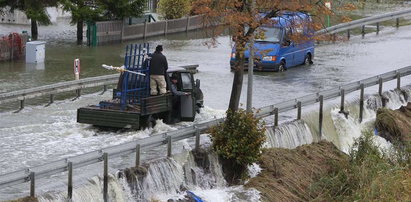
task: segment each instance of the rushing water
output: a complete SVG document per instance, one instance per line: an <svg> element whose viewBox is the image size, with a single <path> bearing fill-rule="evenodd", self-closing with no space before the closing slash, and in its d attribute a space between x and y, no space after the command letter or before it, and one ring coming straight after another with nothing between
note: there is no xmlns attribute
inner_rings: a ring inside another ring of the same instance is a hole
<svg viewBox="0 0 411 202"><path fill-rule="evenodd" d="M146 137L159 132L174 130L193 124L184 122L174 125L167 125L159 121L155 128L139 131L102 131L90 126L76 123L76 108L110 98L111 91L101 96L97 93L86 95L75 101L64 99L48 107L41 106L36 102L19 113L12 113L13 105L1 108L0 117L0 174L87 152L108 146ZM314 60L315 64L309 67L297 67L282 73L265 73L257 72L254 77L254 106L259 107L291 99L406 66L411 65L411 39L410 35L411 27L402 27L398 30L387 27L377 36L355 37L350 41L318 46ZM111 165L110 198L114 201L126 201L158 199L163 200L181 198L187 188L209 201L258 201L258 193L254 190L246 190L242 187L226 187L216 157L209 157L215 169L211 172L196 165L190 152L186 151L192 149L193 139L187 142L179 142L174 152L180 154L172 159L151 161L148 171L148 175L131 186L124 179L118 177L116 170L132 165L132 157L127 157L114 161L115 165ZM66 41L73 35L70 25L60 25L50 29L50 36L62 34L63 42L58 42L52 37L46 46L46 62L42 65L29 65L21 61L0 63L0 92L4 92L48 84L72 79L72 63L74 58L80 57L82 68L81 77L97 76L112 73L99 67L103 63L116 65L122 63L123 49L127 43L96 47L77 46ZM228 102L233 74L229 69L230 40L226 35L218 38L220 44L215 48L209 49L202 44L208 40L201 31L149 39L152 44L163 44L170 64L200 64L199 73L194 76L202 80L201 87L205 95L206 108L197 116L195 123L222 117ZM303 120L297 121L291 120L292 112L280 114L284 123L274 130L268 129L266 147L277 147L292 148L321 139L327 139L346 152L363 129L372 129L376 107L381 105L379 96L370 95L367 99L364 120L360 125L358 121L358 95L347 96L346 109L350 112L348 118L338 112L338 102L328 104L324 116L323 136L318 135L318 107L305 107ZM101 177L93 177L90 181L78 179L74 194L75 201L101 201ZM66 178L62 174L38 181L40 188L45 187L41 193L41 201L64 201L65 192L50 191L56 188L48 183ZM396 108L411 98L408 89L406 96L396 91L385 92L383 96L389 99L387 107ZM6 190L0 190L0 200L27 194L27 187L13 187ZM145 158L150 159L165 155L164 148L144 153ZM82 171L78 176L95 174L101 167L91 167ZM390 145L377 136L376 141L383 145ZM64 182L56 182L61 191L65 188ZM411 79L405 78L401 81L408 84ZM384 85L384 89L392 89L392 85ZM245 95L240 100L245 104Z"/></svg>
<svg viewBox="0 0 411 202"><path fill-rule="evenodd" d="M253 189L246 189L241 186L226 187L226 183L224 179L220 162L214 153L199 155L191 152L193 141L182 143L184 149L179 152L171 158L160 158L147 161L143 164L147 169L131 172L123 170L115 172L109 179L109 197L111 201L148 201L157 200L161 201L174 200L185 200L186 190L192 191L206 201L259 201L259 192ZM333 137L327 134L333 132L329 129L333 128L338 137L334 142L342 151L347 152L353 143L361 134L362 130L372 130L377 108L382 107L381 96L373 94L367 95L363 123L358 123L358 100L353 95L349 93L346 104L347 116L338 112L339 108L334 102L327 102L325 111L332 119L324 124L326 129L321 137L313 131L317 131L318 116L315 111L305 114L303 120L285 121L276 128L269 127L266 133L267 141L265 147L270 148L274 147L293 148L321 139L332 139ZM100 175L91 179L75 188L73 201L102 201L102 180ZM383 93L383 97L387 99L386 107L394 109L411 101L411 86L407 86L400 91L392 90ZM53 186L54 190L44 193L39 197L40 201L67 201L67 192L59 191ZM391 144L376 135L374 141L383 148L389 148ZM257 165L249 167L250 176L254 176L261 170ZM210 144L208 137L202 136L203 148L209 148ZM64 188L63 184L60 188Z"/></svg>

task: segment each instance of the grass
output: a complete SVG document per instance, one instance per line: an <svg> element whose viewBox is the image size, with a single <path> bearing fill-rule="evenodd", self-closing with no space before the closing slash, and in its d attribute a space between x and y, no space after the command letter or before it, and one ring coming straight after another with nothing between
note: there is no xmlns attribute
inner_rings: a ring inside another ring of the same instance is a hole
<svg viewBox="0 0 411 202"><path fill-rule="evenodd" d="M350 159L348 163L342 164L337 164L333 165L334 169L326 176L322 178L317 182L313 184L310 188L313 192L322 193L313 201L411 201L411 171L409 151L409 146L398 148L389 155L381 153L378 147L374 145L372 141L373 135L371 132L366 132L362 137L357 140L350 153Z"/></svg>

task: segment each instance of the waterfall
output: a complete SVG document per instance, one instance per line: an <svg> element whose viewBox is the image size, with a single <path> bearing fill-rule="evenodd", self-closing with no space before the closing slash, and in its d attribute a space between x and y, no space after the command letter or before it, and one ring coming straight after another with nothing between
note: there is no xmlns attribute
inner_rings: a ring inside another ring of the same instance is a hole
<svg viewBox="0 0 411 202"><path fill-rule="evenodd" d="M180 197L186 190L222 188L226 185L226 183L223 177L221 166L218 161L217 156L212 153L206 154L200 154L200 159L197 159L192 152L184 152L172 158L158 159L147 163L147 172L143 175L128 175L132 183L129 184L134 197L137 201L166 200L175 197ZM127 177L127 174L122 175Z"/></svg>
<svg viewBox="0 0 411 202"><path fill-rule="evenodd" d="M72 201L86 201L103 202L103 178L100 176L96 176L89 179L88 183L82 185L77 187L74 187ZM122 202L131 201L132 196L130 191L127 186L125 186L127 182L120 178L118 178L113 175L109 175L108 188L108 197L110 201ZM51 192L47 192L37 197L40 202L64 202L68 201L67 196L67 192L61 192L53 191Z"/></svg>
<svg viewBox="0 0 411 202"><path fill-rule="evenodd" d="M381 97L379 94L366 96L364 102L363 119L361 124L359 120L359 106L360 106L358 97L354 97L350 96L345 102L345 107L344 111L349 113L348 114L340 113L340 108L339 104L332 103L327 105L324 110L323 129L323 135L321 138L332 142L341 150L348 153L356 138L359 138L364 131L374 131L374 124L377 110L383 107L385 102L385 108L396 109L410 101L411 95L411 89L409 85L401 90L392 90L384 92ZM313 110L312 112L304 115L303 118L313 134L318 134L318 110ZM381 149L387 149L391 146L386 140L378 136L375 136L374 140L376 144L380 146Z"/></svg>
<svg viewBox="0 0 411 202"><path fill-rule="evenodd" d="M322 137L319 133L319 115L317 106L306 107L311 111L303 114L302 120L287 121L281 124L276 128L269 126L266 131L267 140L264 147L269 148L276 148L278 147L291 149L304 144L308 144L323 139L333 142L339 149L347 153L354 142L356 138L360 137L363 131L368 130L373 131L376 115L376 111L384 106L391 109L396 109L405 104L411 100L411 87L408 86L398 90L385 91L382 95L371 95L367 96L364 102L363 121L359 123L359 98L350 96L345 103L345 111L348 114L340 113L340 105L335 103L326 104L323 113L323 122ZM383 149L389 148L389 143L380 137L376 136L374 141Z"/></svg>
<svg viewBox="0 0 411 202"><path fill-rule="evenodd" d="M270 148L287 148L292 149L304 144L308 144L312 143L314 138L309 128L305 122L301 120L296 120L287 122L281 124L276 128L272 127L267 127L266 134L267 138L266 143L263 147Z"/></svg>

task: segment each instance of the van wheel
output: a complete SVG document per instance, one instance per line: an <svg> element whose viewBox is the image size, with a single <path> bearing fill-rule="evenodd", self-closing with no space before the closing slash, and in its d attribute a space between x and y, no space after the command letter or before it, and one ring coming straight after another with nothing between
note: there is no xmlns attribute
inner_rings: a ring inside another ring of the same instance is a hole
<svg viewBox="0 0 411 202"><path fill-rule="evenodd" d="M307 54L304 60L303 66L304 65L309 65L313 64L312 58L311 54Z"/></svg>
<svg viewBox="0 0 411 202"><path fill-rule="evenodd" d="M278 72L284 72L286 70L285 66L285 62L283 61L282 60L278 68Z"/></svg>

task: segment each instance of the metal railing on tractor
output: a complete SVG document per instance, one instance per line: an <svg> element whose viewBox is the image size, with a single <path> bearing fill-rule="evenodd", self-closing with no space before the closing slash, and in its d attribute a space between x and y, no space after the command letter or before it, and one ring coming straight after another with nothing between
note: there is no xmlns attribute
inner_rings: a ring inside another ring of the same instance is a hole
<svg viewBox="0 0 411 202"><path fill-rule="evenodd" d="M150 48L149 44L146 43L142 44L133 44L127 45L124 66L127 71L122 73L121 96L121 109L125 110L128 104L142 104L142 99L148 97L150 92L150 71L149 73L150 60L148 59L148 55ZM130 73L134 71L136 73Z"/></svg>

